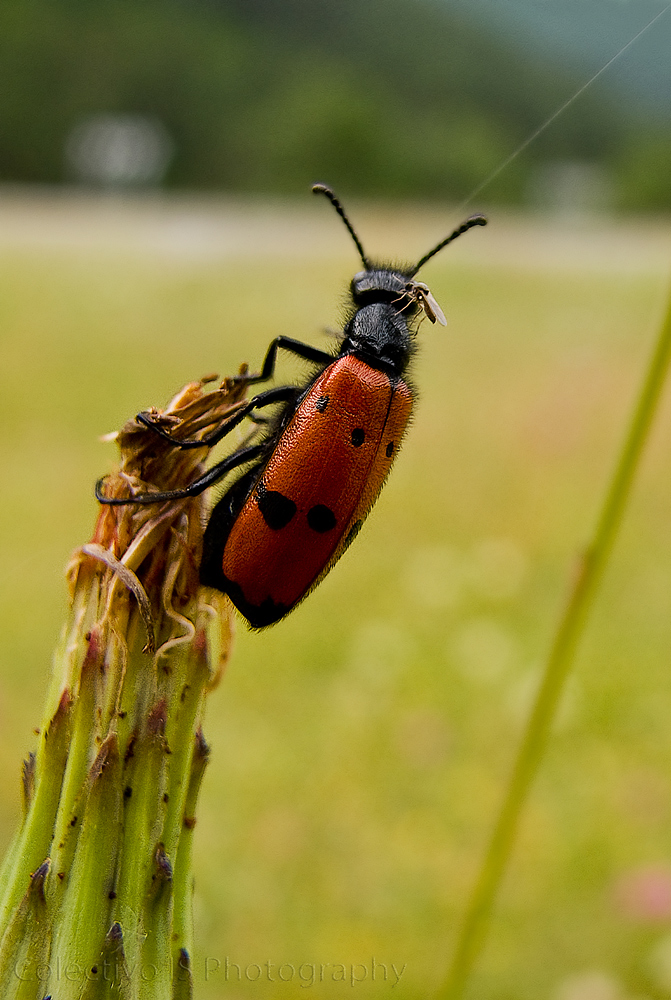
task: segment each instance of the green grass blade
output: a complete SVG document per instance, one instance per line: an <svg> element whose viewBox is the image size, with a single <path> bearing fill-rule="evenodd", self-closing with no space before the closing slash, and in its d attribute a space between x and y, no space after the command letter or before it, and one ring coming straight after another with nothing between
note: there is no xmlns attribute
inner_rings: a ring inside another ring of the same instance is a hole
<svg viewBox="0 0 671 1000"><path fill-rule="evenodd" d="M640 460L660 398L671 359L671 306L670 302L610 486L591 543L583 555L576 579L550 651L542 680L518 754L513 771L458 938L448 978L437 996L443 1000L456 1000L463 995L470 975L482 950L493 906L514 842L521 813L542 759L563 688L617 534Z"/></svg>

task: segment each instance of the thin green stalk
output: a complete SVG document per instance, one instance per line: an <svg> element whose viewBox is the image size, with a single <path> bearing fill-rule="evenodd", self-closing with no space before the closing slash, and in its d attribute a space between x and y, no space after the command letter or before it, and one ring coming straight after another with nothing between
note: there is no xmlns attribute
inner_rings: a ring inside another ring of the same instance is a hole
<svg viewBox="0 0 671 1000"><path fill-rule="evenodd" d="M194 739L194 750L191 760L191 770L183 813L183 830L177 854L175 876L175 902L173 918L173 965L176 971L176 982L180 984L191 980L190 957L193 953L193 931L188 904L190 897L188 889L193 880L192 859L193 835L195 824L195 810L201 783L209 759L209 748L200 729ZM181 992L176 989L175 996L181 996Z"/></svg>
<svg viewBox="0 0 671 1000"><path fill-rule="evenodd" d="M561 695L606 565L614 544L631 488L659 401L671 358L671 306L670 302L615 471L591 543L585 551L564 614L560 621L501 809L461 927L448 977L437 997L447 1000L458 1000L463 994L469 978L483 947L494 903L514 842L521 813L542 758Z"/></svg>

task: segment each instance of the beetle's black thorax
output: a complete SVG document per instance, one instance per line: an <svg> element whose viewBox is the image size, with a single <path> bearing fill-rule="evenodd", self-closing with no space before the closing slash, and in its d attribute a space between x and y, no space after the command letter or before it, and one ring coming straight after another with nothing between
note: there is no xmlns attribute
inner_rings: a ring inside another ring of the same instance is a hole
<svg viewBox="0 0 671 1000"><path fill-rule="evenodd" d="M391 368L395 374L402 375L414 349L414 336L408 323L418 312L417 302L407 294L408 276L400 270L375 267L356 274L352 280L350 289L354 305L356 310L345 327L341 353L353 353L375 367Z"/></svg>

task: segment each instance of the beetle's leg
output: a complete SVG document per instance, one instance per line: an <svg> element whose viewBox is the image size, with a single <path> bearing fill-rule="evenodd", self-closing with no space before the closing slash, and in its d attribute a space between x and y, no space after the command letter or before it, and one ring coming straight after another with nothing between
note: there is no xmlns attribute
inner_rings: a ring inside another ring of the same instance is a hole
<svg viewBox="0 0 671 1000"><path fill-rule="evenodd" d="M264 445L257 445L238 450L215 465L187 487L181 489L162 492L143 493L127 498L107 498L102 492L103 477L96 483L95 490L96 499L101 503L107 505L150 504L195 497L203 492L233 469L259 457L264 452Z"/></svg>
<svg viewBox="0 0 671 1000"><path fill-rule="evenodd" d="M171 432L162 428L151 414L144 412L137 414L136 420L178 449L190 449L202 447L211 447L215 445L226 436L248 416L254 409L280 402L286 402L296 398L300 390L293 386L283 386L260 393L247 402L245 406L239 410L212 433L199 439L188 439L180 440L174 437Z"/></svg>
<svg viewBox="0 0 671 1000"><path fill-rule="evenodd" d="M276 362L277 351L281 349L313 363L327 365L334 360L333 356L313 346L286 336L280 335L272 341L269 347L262 366L261 372L252 376L235 376L233 381L242 381L251 384L267 381L273 376Z"/></svg>

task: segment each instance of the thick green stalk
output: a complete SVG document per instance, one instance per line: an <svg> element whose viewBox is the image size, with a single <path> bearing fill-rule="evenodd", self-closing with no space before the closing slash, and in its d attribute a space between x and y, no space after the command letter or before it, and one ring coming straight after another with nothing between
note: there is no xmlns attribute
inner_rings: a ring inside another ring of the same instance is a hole
<svg viewBox="0 0 671 1000"><path fill-rule="evenodd" d="M671 359L671 306L670 302L614 474L591 543L585 552L563 616L560 621L516 762L460 932L447 980L438 995L446 1000L458 1000L463 994L468 980L483 946L495 899L514 843L520 816L541 761L563 689L605 568L614 544L631 488L658 404Z"/></svg>
<svg viewBox="0 0 671 1000"><path fill-rule="evenodd" d="M91 1000L113 996L123 1000L171 1000L192 997L191 844L197 795L207 757L201 727L206 693L215 682L230 641L230 610L222 596L200 587L198 577L202 540L202 497L155 505L102 506L92 542L76 552L69 570L72 606L54 659L54 673L38 750L23 766L25 816L0 873L0 996L5 1000ZM200 474L206 449L180 450L134 420L117 436L122 455L121 474L107 478L107 496L128 497L129 481L140 491L180 489ZM242 382L205 393L203 383L192 383L170 404L164 422L176 438L204 434L221 425L245 393Z"/></svg>

